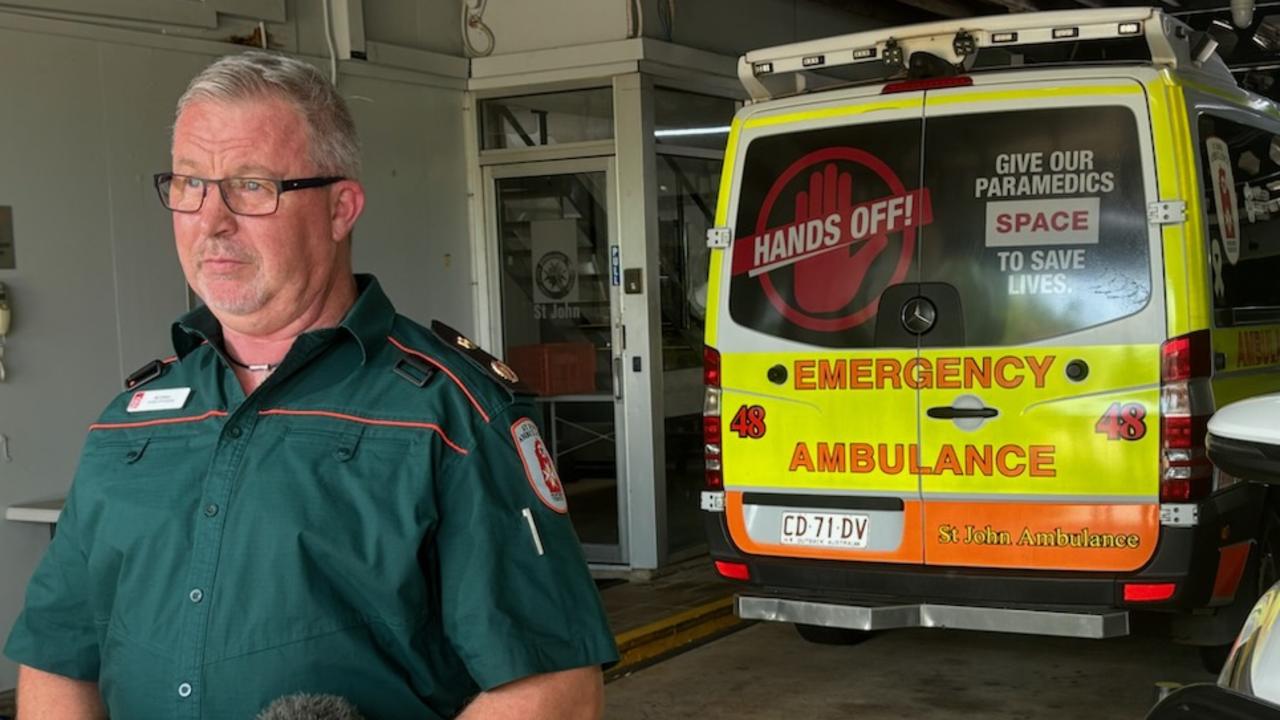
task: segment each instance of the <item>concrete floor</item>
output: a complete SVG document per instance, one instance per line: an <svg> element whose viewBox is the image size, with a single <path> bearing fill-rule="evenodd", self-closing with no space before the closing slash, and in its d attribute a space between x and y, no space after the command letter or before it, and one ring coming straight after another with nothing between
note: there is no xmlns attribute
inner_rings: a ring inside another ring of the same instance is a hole
<svg viewBox="0 0 1280 720"><path fill-rule="evenodd" d="M610 625L615 635L639 628L705 605L709 602L730 597L739 587L715 574L711 561L704 556L678 565L651 579L638 579L605 588L600 594L609 618Z"/></svg>
<svg viewBox="0 0 1280 720"><path fill-rule="evenodd" d="M1150 636L1098 641L939 630L903 630L884 633L858 646L823 646L805 643L788 624L760 623L607 685L607 720L651 720L675 718L854 720L957 718L1073 718L1141 720L1153 701L1155 681L1210 682L1214 678L1201 669L1196 650Z"/></svg>

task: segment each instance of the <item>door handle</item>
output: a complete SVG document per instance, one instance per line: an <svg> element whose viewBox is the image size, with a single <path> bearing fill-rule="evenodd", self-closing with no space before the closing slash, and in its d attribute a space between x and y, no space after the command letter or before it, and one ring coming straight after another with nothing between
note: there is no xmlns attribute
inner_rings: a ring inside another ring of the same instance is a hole
<svg viewBox="0 0 1280 720"><path fill-rule="evenodd" d="M623 359L620 357L614 357L613 362L614 400L622 400L623 392L622 386L624 377L622 368L623 366Z"/></svg>
<svg viewBox="0 0 1280 720"><path fill-rule="evenodd" d="M987 419L995 417L1000 413L997 409L988 407L978 408L957 408L949 406L928 408L927 414L930 418L952 420L956 419L975 418Z"/></svg>

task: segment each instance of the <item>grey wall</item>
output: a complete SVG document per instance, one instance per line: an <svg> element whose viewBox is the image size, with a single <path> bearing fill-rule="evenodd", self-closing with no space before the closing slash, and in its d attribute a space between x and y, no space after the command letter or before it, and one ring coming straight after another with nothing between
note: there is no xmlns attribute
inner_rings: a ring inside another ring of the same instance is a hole
<svg viewBox="0 0 1280 720"><path fill-rule="evenodd" d="M8 381L0 384L0 433L7 437L11 462L0 453L0 506L58 496L68 488L86 428L121 385L121 378L150 359L170 354L169 324L186 309L186 291L172 243L168 214L157 205L150 174L168 168L168 135L173 105L189 78L217 54L238 48L205 40L164 37L142 25L126 31L83 22L33 20L0 10L0 204L14 207L17 269L0 271L0 281L9 286L14 320L5 353ZM441 318L469 333L473 320L462 103L461 81L363 64L341 75L339 87L350 103L365 146L366 213L356 229L356 269L376 273L402 312L418 319ZM6 637L22 604L26 582L49 542L46 527L0 520L0 640ZM315 23L304 13L285 26L308 47L306 28ZM0 659L0 690L15 685L16 666Z"/></svg>
<svg viewBox="0 0 1280 720"><path fill-rule="evenodd" d="M643 35L734 57L750 49L857 31L916 18L893 9L857 9L857 5L873 8L878 4L849 2L843 7L812 0L676 0L673 24L665 27L659 18L659 4L667 0L643 0ZM625 39L627 35L626 0L538 0L534 2L490 2L482 18L495 34L495 55ZM483 44L483 38L476 36L473 42Z"/></svg>

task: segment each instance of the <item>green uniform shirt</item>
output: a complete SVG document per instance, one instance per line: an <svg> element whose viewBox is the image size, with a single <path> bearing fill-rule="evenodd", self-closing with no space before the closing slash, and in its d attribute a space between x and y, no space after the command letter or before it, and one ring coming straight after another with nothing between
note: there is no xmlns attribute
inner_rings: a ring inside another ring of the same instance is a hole
<svg viewBox="0 0 1280 720"><path fill-rule="evenodd" d="M564 506L563 491L533 422L537 411L500 364L486 368L480 350L399 317L373 277L360 276L360 296L340 327L300 335L281 365L259 389L246 398L221 354L220 326L207 310L196 310L174 326L175 352L160 377L115 398L91 430L54 540L28 587L26 604L4 648L11 660L50 672L97 682L111 715L122 720L249 719L279 696L300 692L335 694L351 700L371 720L449 718L479 692L528 675L616 661L616 648Z"/></svg>

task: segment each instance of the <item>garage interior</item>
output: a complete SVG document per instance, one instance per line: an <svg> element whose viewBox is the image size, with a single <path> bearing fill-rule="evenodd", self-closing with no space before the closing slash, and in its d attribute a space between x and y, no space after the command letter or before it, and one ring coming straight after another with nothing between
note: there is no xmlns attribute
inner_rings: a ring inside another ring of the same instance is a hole
<svg viewBox="0 0 1280 720"><path fill-rule="evenodd" d="M216 57L252 46L302 57L330 73L350 103L364 146L364 182L371 201L356 230L355 269L374 273L403 315L456 327L502 358L539 392L548 438L564 479L573 520L611 611L638 647L653 641L654 623L674 615L707 621L706 633L677 643L691 646L742 629L725 610L731 588L717 580L708 562L698 494L703 489L702 336L707 301L707 251L730 120L748 98L738 78L737 58L747 50L881 27L971 16L1131 5L1103 0L0 0L0 281L8 291L13 327L0 344L0 630L6 635L22 606L26 582L45 551L85 432L125 376L168 351L170 323L197 301L182 280L167 215L156 207L150 175L167 167L173 103L193 74ZM1120 675L1149 699L1151 682L1202 679L1193 654L1171 659L1167 674L1122 669L1160 661L1168 649L1139 638L1119 650L1132 663L1098 663L1090 647L1062 662L1049 656L1046 686L1059 706L1044 715L1020 701L1004 704L1000 684L955 701L929 682L911 688L911 711L850 699L802 713L808 717L1110 716L1080 695L1093 682ZM1242 86L1280 101L1280 2L1257 2L1244 28L1234 23L1227 0L1150 2L1218 41L1218 51ZM984 640L969 654L931 649L935 636L907 633L898 663L910 653L938 652L946 664L1010 663L1026 639ZM658 696L631 675L613 686L620 703L629 709ZM825 662L829 668L850 658L791 645L789 662ZM673 705L658 713L607 717L714 716L714 706ZM717 644L679 658L674 683L696 678L701 667L692 660ZM0 657L0 691L15 687L17 666ZM640 651L634 669L669 655L669 645ZM733 667L747 660L705 655L701 666ZM744 706L736 717L781 717ZM672 690L669 698L700 692L699 683Z"/></svg>

